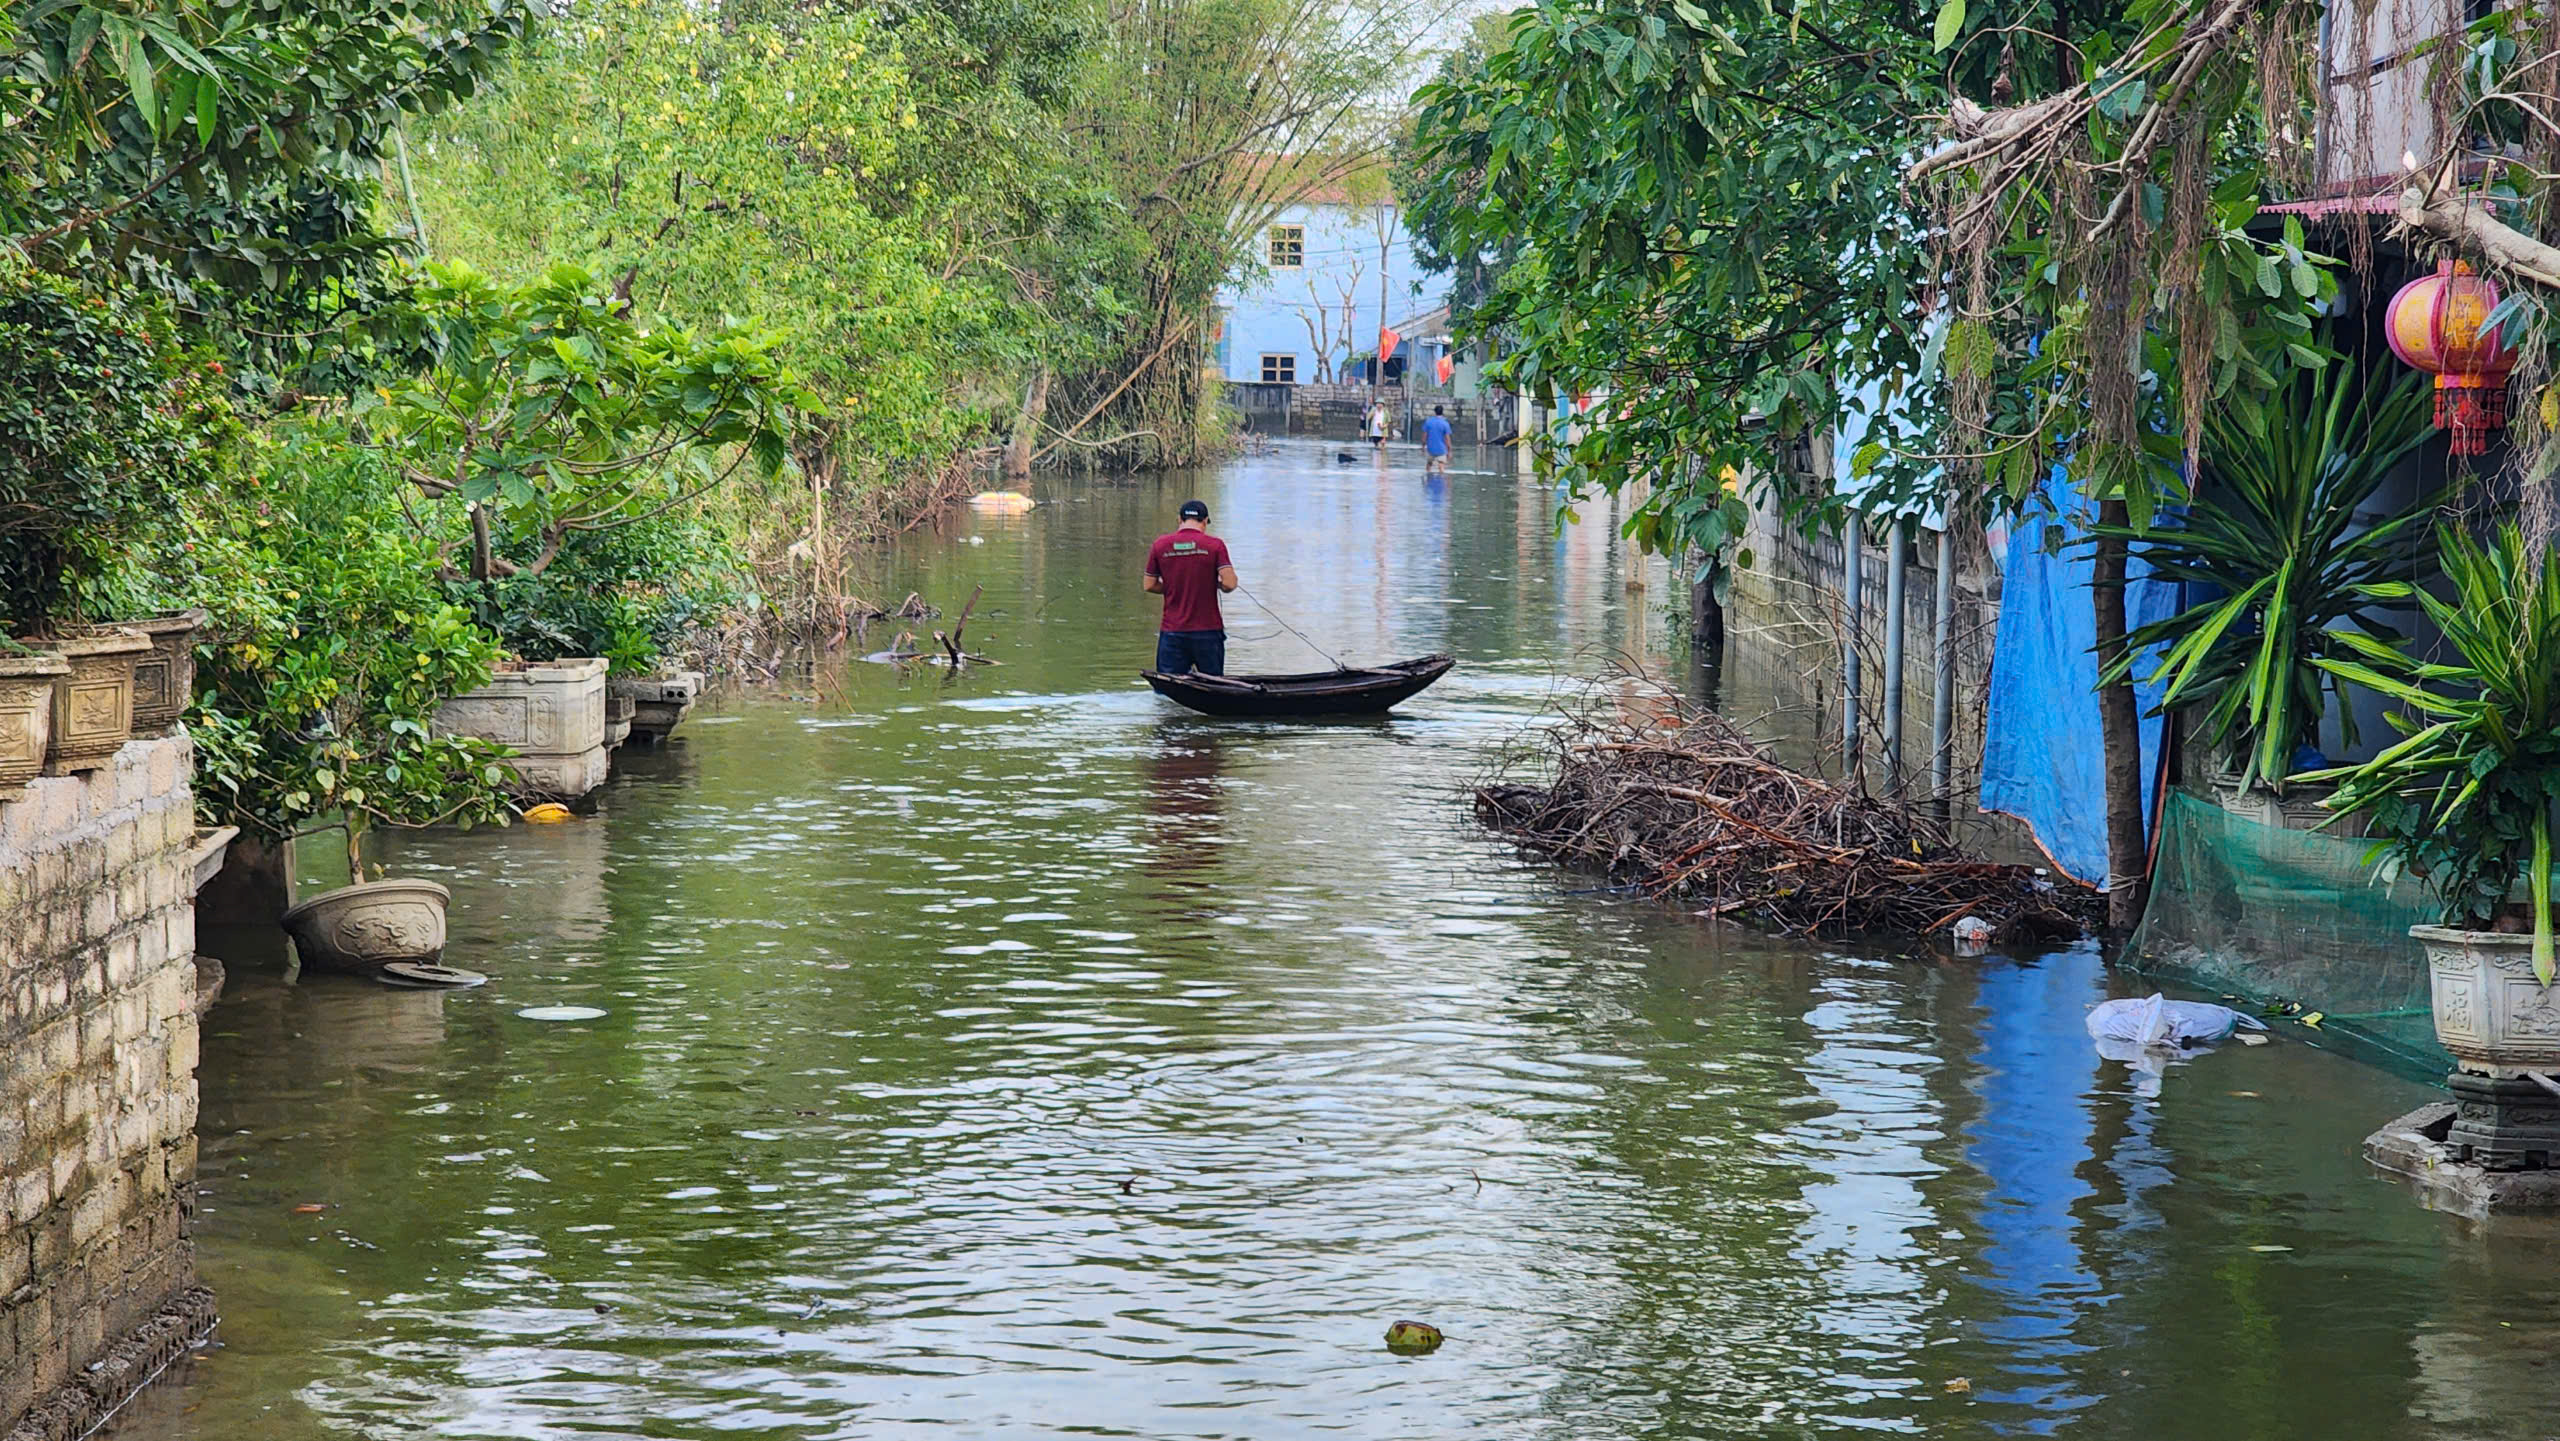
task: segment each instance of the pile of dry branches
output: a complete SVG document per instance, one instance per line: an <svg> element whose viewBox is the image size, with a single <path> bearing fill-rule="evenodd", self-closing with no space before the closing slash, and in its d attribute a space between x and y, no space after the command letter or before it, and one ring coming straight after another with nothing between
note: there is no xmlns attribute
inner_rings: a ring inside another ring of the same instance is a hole
<svg viewBox="0 0 2560 1441"><path fill-rule="evenodd" d="M1928 817L1855 789L1798 773L1777 763L1730 722L1667 697L1635 714L1596 696L1566 712L1533 762L1553 777L1543 787L1500 778L1475 792L1478 820L1548 859L1599 872L1715 914L1755 918L1790 933L1942 933L1966 915L1990 924L1994 941L2053 939L2081 935L2095 895L2067 882L2061 890L2031 867L1982 861L1962 853Z"/></svg>

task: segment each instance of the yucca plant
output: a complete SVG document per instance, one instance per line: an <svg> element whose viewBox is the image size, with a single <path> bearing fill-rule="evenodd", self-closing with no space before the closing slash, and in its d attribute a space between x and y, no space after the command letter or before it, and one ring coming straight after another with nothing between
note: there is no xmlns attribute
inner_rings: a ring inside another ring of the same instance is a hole
<svg viewBox="0 0 2560 1441"><path fill-rule="evenodd" d="M2431 430L2427 393L2414 374L2395 383L2362 381L2346 362L2333 362L2263 394L2235 392L2206 411L2200 459L2210 485L2181 516L2163 516L2150 527L2118 530L2157 576L2211 586L2223 594L2131 632L2125 654L2104 679L2118 682L2146 655L2159 650L2160 711L2191 703L2204 707L2204 739L2241 760L2243 784L2284 782L2299 747L2317 740L2326 697L2339 683L2319 662L2348 656L2348 635L2400 639L2375 609L2421 575L2421 528L2437 502L2427 497L2396 517L2356 530L2357 514L2392 470ZM2340 706L2346 740L2354 741L2352 711Z"/></svg>
<svg viewBox="0 0 2560 1441"><path fill-rule="evenodd" d="M2560 555L2529 543L2511 521L2485 545L2448 526L2439 533L2445 597L2400 587L2425 608L2458 660L2423 662L2395 646L2358 634L2347 640L2361 658L2320 660L2329 674L2373 689L2407 708L2389 719L2406 737L2362 765L2332 768L2300 778L2339 781L2333 810L2367 809L2375 824L2375 856L2392 876L2404 871L2423 877L2444 904L2446 925L2476 929L2492 927L2520 877L2530 882L2534 971L2545 986L2555 974L2551 900L2552 807L2560 798Z"/></svg>

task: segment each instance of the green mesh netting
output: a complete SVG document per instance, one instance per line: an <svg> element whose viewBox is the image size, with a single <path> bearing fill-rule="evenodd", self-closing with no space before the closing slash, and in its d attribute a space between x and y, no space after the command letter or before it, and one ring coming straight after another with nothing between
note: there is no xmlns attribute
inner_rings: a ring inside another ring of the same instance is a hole
<svg viewBox="0 0 2560 1441"><path fill-rule="evenodd" d="M2132 970L2231 993L2257 1005L2290 1002L2325 1013L2322 1027L2374 1048L2386 1059L2415 1072L2440 1073L2451 1061L2433 1038L2425 963L2408 927L2440 919L2434 903L2414 880L2381 885L2364 859L2369 843L2320 833L2273 828L2228 813L2209 801L2175 790L2168 800L2148 909L2124 957Z"/></svg>

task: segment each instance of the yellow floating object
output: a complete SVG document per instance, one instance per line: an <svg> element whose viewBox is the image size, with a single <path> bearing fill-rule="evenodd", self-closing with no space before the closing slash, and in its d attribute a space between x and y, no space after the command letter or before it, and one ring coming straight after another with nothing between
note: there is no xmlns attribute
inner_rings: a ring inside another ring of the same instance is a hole
<svg viewBox="0 0 2560 1441"><path fill-rule="evenodd" d="M542 803L529 808L523 814L523 819L529 823L544 824L560 823L574 820L574 814L565 806L555 803Z"/></svg>
<svg viewBox="0 0 2560 1441"><path fill-rule="evenodd" d="M988 491L971 496L967 504L978 509L1005 512L1020 512L1034 508L1036 502L1029 495L1008 491Z"/></svg>
<svg viewBox="0 0 2560 1441"><path fill-rule="evenodd" d="M1386 1334L1386 1346L1389 1351L1401 1355L1421 1355L1436 1350L1443 1340L1443 1334L1436 1326L1411 1320L1400 1320L1390 1326Z"/></svg>

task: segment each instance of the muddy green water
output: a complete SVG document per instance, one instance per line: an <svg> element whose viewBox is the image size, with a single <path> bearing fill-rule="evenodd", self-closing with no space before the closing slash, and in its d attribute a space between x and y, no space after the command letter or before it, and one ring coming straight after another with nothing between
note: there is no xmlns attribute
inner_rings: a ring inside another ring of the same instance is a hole
<svg viewBox="0 0 2560 1441"><path fill-rule="evenodd" d="M1351 658L1452 651L1462 668L1387 723L1288 727L1193 719L1134 684L1153 631L1138 560L1183 493L1168 482L1053 489L1030 516L962 517L877 559L871 590L956 605L984 582L972 639L1005 664L957 678L852 664L810 686L721 698L659 755L629 751L581 823L408 840L394 863L454 889L454 961L494 980L448 996L287 976L259 937L212 938L234 969L203 1045L201 1269L224 1305L219 1342L138 1403L114 1434L129 1441L406 1437L1830 1437L1855 1432L2115 1438L2508 1438L2560 1431L2560 1239L2549 1226L2469 1224L2422 1211L2356 1160L2358 1138L2425 1091L2289 1035L2177 1067L2152 1099L2090 1049L2081 1015L2111 984L2091 951L1959 961L1770 942L1580 887L1473 834L1461 790L1561 680L1623 651L1661 659L1668 580L1611 547L1603 513L1559 540L1545 492L1514 477L1335 464L1333 446L1290 445L1197 480L1253 591ZM1304 653L1241 605L1234 668L1297 668ZM1380 1336L1408 1316L1446 1328L1437 1355L1390 1357ZM551 1003L602 1007L594 1023L540 1024L516 1013Z"/></svg>

